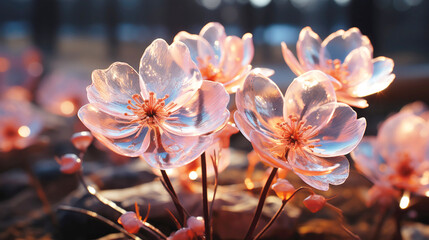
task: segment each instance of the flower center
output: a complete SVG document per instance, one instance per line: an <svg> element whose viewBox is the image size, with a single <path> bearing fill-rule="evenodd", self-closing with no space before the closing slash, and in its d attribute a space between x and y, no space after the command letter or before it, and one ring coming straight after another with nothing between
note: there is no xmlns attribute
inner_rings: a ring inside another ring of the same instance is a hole
<svg viewBox="0 0 429 240"><path fill-rule="evenodd" d="M6 126L3 130L3 136L7 139L12 140L10 139L14 139L19 137L18 130L18 129L14 127L9 125L10 126Z"/></svg>
<svg viewBox="0 0 429 240"><path fill-rule="evenodd" d="M223 78L223 74L222 70L216 67L211 63L210 62L211 57L209 56L208 56L204 58L197 57L198 65L199 65L199 69L202 75L204 80L218 81L219 83L219 79Z"/></svg>
<svg viewBox="0 0 429 240"><path fill-rule="evenodd" d="M341 61L342 60L337 59L333 60L329 59L325 62L327 63L327 67L325 70L326 73L335 78L339 81L344 84L348 83L347 82L345 79L349 74L348 67L346 64L342 64Z"/></svg>
<svg viewBox="0 0 429 240"><path fill-rule="evenodd" d="M408 153L403 153L401 154L400 155L400 160L398 164L396 166L396 171L400 177L407 178L411 176L415 171L412 165L411 164L411 159Z"/></svg>
<svg viewBox="0 0 429 240"><path fill-rule="evenodd" d="M132 98L134 102L132 100L128 100L128 104L127 108L133 112L133 114L124 113L125 116L136 116L136 118L129 123L138 123L142 125L153 126L159 124L163 121L169 118L171 114L171 109L177 105L175 103L171 102L165 106L165 101L170 95L166 95L162 98L156 98L156 94L153 92L149 92L149 99L143 99L141 95L137 94L133 94Z"/></svg>
<svg viewBox="0 0 429 240"><path fill-rule="evenodd" d="M321 145L313 144L321 141L318 139L311 139L318 135L318 131L311 125L306 125L306 120L300 120L297 116L289 115L288 119L284 122L276 124L282 130L282 134L283 140L285 144L288 149L300 149L304 147L311 149Z"/></svg>

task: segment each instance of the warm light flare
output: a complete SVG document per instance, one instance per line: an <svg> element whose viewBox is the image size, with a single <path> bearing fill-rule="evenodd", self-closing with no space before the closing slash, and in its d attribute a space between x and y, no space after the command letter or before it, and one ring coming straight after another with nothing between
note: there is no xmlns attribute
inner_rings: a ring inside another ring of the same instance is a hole
<svg viewBox="0 0 429 240"><path fill-rule="evenodd" d="M189 179L192 180L196 180L198 177L198 175L196 171L191 171L189 174Z"/></svg>
<svg viewBox="0 0 429 240"><path fill-rule="evenodd" d="M72 114L75 110L75 106L74 103L68 100L64 101L63 101L60 106L60 109L63 114L68 115Z"/></svg>
<svg viewBox="0 0 429 240"><path fill-rule="evenodd" d="M29 136L31 133L31 131L29 127L24 125L25 126L21 126L18 130L18 134L22 137L24 137L24 138Z"/></svg>
<svg viewBox="0 0 429 240"><path fill-rule="evenodd" d="M400 205L399 205L401 209L405 209L409 206L410 200L410 192L406 191L405 191L400 201Z"/></svg>
<svg viewBox="0 0 429 240"><path fill-rule="evenodd" d="M246 178L244 182L246 186L247 189L250 190L254 189L254 185L253 181L249 178Z"/></svg>

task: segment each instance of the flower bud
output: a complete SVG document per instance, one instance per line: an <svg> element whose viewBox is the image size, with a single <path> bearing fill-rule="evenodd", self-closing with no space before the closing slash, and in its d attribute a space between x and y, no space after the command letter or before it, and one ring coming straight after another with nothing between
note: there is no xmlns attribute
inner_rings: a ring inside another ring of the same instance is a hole
<svg viewBox="0 0 429 240"><path fill-rule="evenodd" d="M168 240L190 240L194 239L194 234L192 230L188 228L182 228L177 231L171 234L168 238Z"/></svg>
<svg viewBox="0 0 429 240"><path fill-rule="evenodd" d="M73 154L65 154L58 160L57 161L60 165L60 171L65 174L72 174L80 170L81 168L81 160L77 155Z"/></svg>
<svg viewBox="0 0 429 240"><path fill-rule="evenodd" d="M315 213L322 209L325 205L326 204L326 200L323 196L315 194L312 194L303 200L303 204L313 213Z"/></svg>
<svg viewBox="0 0 429 240"><path fill-rule="evenodd" d="M78 132L73 134L71 138L71 141L75 148L82 152L85 152L91 143L93 139L93 138L92 134L88 131L81 131L83 132Z"/></svg>
<svg viewBox="0 0 429 240"><path fill-rule="evenodd" d="M130 233L134 234L138 232L142 224L141 220L138 218L135 212L127 212L123 214L122 214L120 218L118 219L118 223L122 225L124 229Z"/></svg>
<svg viewBox="0 0 429 240"><path fill-rule="evenodd" d="M272 185L272 189L274 190L278 197L282 199L282 200L286 200L290 198L293 193L295 192L295 188L291 185L289 181L285 179L278 179L276 183Z"/></svg>
<svg viewBox="0 0 429 240"><path fill-rule="evenodd" d="M188 218L187 222L187 226L198 236L204 236L205 232L204 218L200 217L201 216L195 217L192 216Z"/></svg>

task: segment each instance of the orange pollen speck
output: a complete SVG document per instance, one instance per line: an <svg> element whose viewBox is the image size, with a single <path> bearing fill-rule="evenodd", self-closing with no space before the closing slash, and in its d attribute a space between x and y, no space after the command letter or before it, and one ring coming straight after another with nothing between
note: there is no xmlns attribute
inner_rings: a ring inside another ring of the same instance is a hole
<svg viewBox="0 0 429 240"><path fill-rule="evenodd" d="M333 60L329 59L325 62L327 63L327 67L325 70L325 72L336 79L344 84L348 83L347 82L345 79L349 74L348 67L346 64L342 64L340 60L338 59Z"/></svg>
<svg viewBox="0 0 429 240"><path fill-rule="evenodd" d="M282 131L282 136L286 146L288 148L296 149L306 147L310 149L321 146L317 144L313 144L320 141L320 139L311 139L318 135L318 131L314 127L310 125L306 125L306 120L300 120L295 116L289 115L288 119L284 122L276 124Z"/></svg>
<svg viewBox="0 0 429 240"><path fill-rule="evenodd" d="M197 57L198 65L199 65L199 69L202 75L204 80L218 81L219 79L223 78L223 74L221 69L217 68L211 63L210 62L210 56L208 56L204 58Z"/></svg>
<svg viewBox="0 0 429 240"><path fill-rule="evenodd" d="M165 106L165 101L170 95L166 95L162 98L156 98L156 94L153 92L149 92L149 99L143 99L141 95L135 93L132 97L133 101L128 99L128 104L127 108L133 112L133 114L124 113L125 116L136 116L136 118L129 123L138 123L142 125L154 126L154 125L158 124L164 120L168 119L172 112L171 111L176 105L175 103L171 102Z"/></svg>

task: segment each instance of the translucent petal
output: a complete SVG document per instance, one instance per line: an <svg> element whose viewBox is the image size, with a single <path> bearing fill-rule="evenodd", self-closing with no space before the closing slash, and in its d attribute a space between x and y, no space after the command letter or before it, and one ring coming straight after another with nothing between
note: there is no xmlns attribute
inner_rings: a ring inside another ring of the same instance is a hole
<svg viewBox="0 0 429 240"><path fill-rule="evenodd" d="M381 126L377 137L378 149L385 160L390 163L394 163L398 158L399 155L404 153L409 154L413 161L422 161L424 158L424 153L429 133L428 125L421 117L408 113L397 113L386 120Z"/></svg>
<svg viewBox="0 0 429 240"><path fill-rule="evenodd" d="M287 159L294 172L306 175L325 175L330 173L340 166L336 161L332 162L330 158L324 158L316 156L304 150L298 149L290 149L288 153Z"/></svg>
<svg viewBox="0 0 429 240"><path fill-rule="evenodd" d="M167 169L181 167L193 161L203 153L210 145L212 141L212 137L210 135L206 136L181 136L165 132L166 131L161 132L161 139L162 145L156 144L158 141L156 137L155 131L151 131L150 137L151 139L150 144L145 153L142 154L142 158L152 167L165 170Z"/></svg>
<svg viewBox="0 0 429 240"><path fill-rule="evenodd" d="M237 108L246 119L252 126L254 128L259 130L273 133L279 130L275 125L279 122L283 122L283 97L277 85L270 79L258 74L252 72L247 76L242 89L236 93L236 102Z"/></svg>
<svg viewBox="0 0 429 240"><path fill-rule="evenodd" d="M305 119L305 126L311 126L313 127L312 131L319 131L319 130L324 128L326 124L330 121L333 114L338 103L334 102L330 102L330 103L325 104L313 109L306 114L303 118L304 121Z"/></svg>
<svg viewBox="0 0 429 240"><path fill-rule="evenodd" d="M338 102L342 102L347 104L350 106L361 108L365 108L369 106L366 100L362 98L358 98L350 96L348 93L341 91L337 91L336 94L337 100Z"/></svg>
<svg viewBox="0 0 429 240"><path fill-rule="evenodd" d="M202 83L201 75L196 65L192 60L188 49L184 43L180 42L173 42L170 47L163 39L157 39L146 49L141 59L140 66L140 75L143 81L142 88L146 89L145 94L143 94L144 99L148 99L147 92L153 91L159 99L166 95L170 96L165 101L166 105L171 102L177 103L177 109L191 99L195 93L200 87Z"/></svg>
<svg viewBox="0 0 429 240"><path fill-rule="evenodd" d="M358 97L362 97L370 95L381 91L388 87L394 79L395 75L391 73L393 69L394 65L393 61L389 58L381 57L373 59L373 74L371 78L366 81L362 82L358 85L351 89L350 91L352 95Z"/></svg>
<svg viewBox="0 0 429 240"><path fill-rule="evenodd" d="M386 163L377 150L376 137L364 137L357 147L351 152L351 156L355 163L356 168L360 171L374 183L377 183L384 180L391 173L391 169L387 165Z"/></svg>
<svg viewBox="0 0 429 240"><path fill-rule="evenodd" d="M263 162L264 162L270 166L280 168L287 169L291 169L288 163L284 157L286 148L278 141L256 130L250 132L251 143L254 149L258 154Z"/></svg>
<svg viewBox="0 0 429 240"><path fill-rule="evenodd" d="M294 55L287 47L286 43L282 42L281 44L282 48L282 54L285 61L291 70L293 72L298 76L302 74L306 71L304 68L298 61Z"/></svg>
<svg viewBox="0 0 429 240"><path fill-rule="evenodd" d="M115 152L120 155L132 157L136 157L142 154L147 148L149 144L150 138L148 133L150 128L142 128L140 132L136 132L126 137L122 138L115 138L115 139L107 137L94 131L92 133L98 140L111 150Z"/></svg>
<svg viewBox="0 0 429 240"><path fill-rule="evenodd" d="M99 109L96 105L92 104L85 104L78 112L78 116L84 125L93 132L100 134L112 139L123 138L127 137L135 133L139 130L140 126L138 123L130 123L129 119L122 118L106 113Z"/></svg>
<svg viewBox="0 0 429 240"><path fill-rule="evenodd" d="M228 81L229 82L222 83L225 88L226 91L231 94L236 92L241 88L244 81L247 76L252 69L253 72L251 64L247 66L242 68L240 73L237 74L233 79ZM264 72L260 74L263 74L268 72Z"/></svg>
<svg viewBox="0 0 429 240"><path fill-rule="evenodd" d="M298 116L301 120L306 115L322 105L336 101L335 91L331 81L335 81L329 76L318 70L313 70L307 72L296 78L293 81L288 88L285 95L284 116L286 118L290 115Z"/></svg>
<svg viewBox="0 0 429 240"><path fill-rule="evenodd" d="M309 27L306 27L301 30L297 44L297 52L298 58L302 66L305 66L306 69L318 69L320 62L319 56L322 42L319 36Z"/></svg>
<svg viewBox="0 0 429 240"><path fill-rule="evenodd" d="M243 59L244 51L243 41L239 38L235 36L227 36L224 42L223 49L223 53L225 53L221 56L221 60L218 66L221 68L226 80L228 80L234 77L239 73L243 66L242 63Z"/></svg>
<svg viewBox="0 0 429 240"><path fill-rule="evenodd" d="M254 56L254 52L253 37L251 33L247 33L242 36L243 45L243 56L241 65L244 66L246 66L251 63L252 60Z"/></svg>
<svg viewBox="0 0 429 240"><path fill-rule="evenodd" d="M222 54L222 46L226 36L224 27L220 24L215 22L210 22L203 27L199 35L206 39L208 42L212 47L214 51L216 56L220 57Z"/></svg>
<svg viewBox="0 0 429 240"><path fill-rule="evenodd" d="M367 81L370 79L373 73L373 66L371 53L369 51L366 47L361 47L352 51L346 58L343 65L347 66L347 70L349 75L345 77L346 83L343 83L348 87L352 87L357 85L362 82Z"/></svg>
<svg viewBox="0 0 429 240"><path fill-rule="evenodd" d="M180 41L184 43L189 49L192 60L197 64L199 59L206 60L210 62L215 65L218 65L218 61L213 61L217 58L214 57L214 52L209 43L202 37L198 35L192 34L187 33L189 32L181 31L175 36L174 41Z"/></svg>
<svg viewBox="0 0 429 240"><path fill-rule="evenodd" d="M170 116L163 125L163 128L172 133L183 136L193 136L205 134L214 131L229 119L229 112L227 109L227 105L229 102L229 96L221 84L214 82L204 80L202 86L188 102Z"/></svg>
<svg viewBox="0 0 429 240"><path fill-rule="evenodd" d="M322 42L321 57L322 63L328 59L339 59L343 62L349 53L355 49L361 47L366 47L370 52L372 57L373 49L371 43L367 36L362 35L358 28L351 28L347 31L339 30L331 34Z"/></svg>
<svg viewBox="0 0 429 240"><path fill-rule="evenodd" d="M235 111L234 116L234 121L240 131L247 140L251 141L250 134L251 131L255 130L251 123L249 123L246 117L239 111Z"/></svg>
<svg viewBox="0 0 429 240"><path fill-rule="evenodd" d="M89 102L95 104L100 109L111 114L123 116L125 112L131 114L133 113L126 107L133 94L140 94L140 92L145 90L140 88L139 76L132 67L125 63L115 62L108 69L102 70L95 70L92 74L92 84L87 89L88 98Z"/></svg>
<svg viewBox="0 0 429 240"><path fill-rule="evenodd" d="M313 149L315 155L326 157L330 157L348 154L351 151L355 148L362 138L366 128L366 120L363 118L357 119L357 115L355 111L347 105L342 103L337 103L335 111L329 123L324 128L320 129L318 136L314 139L319 139L318 146Z"/></svg>
<svg viewBox="0 0 429 240"><path fill-rule="evenodd" d="M296 173L301 179L309 185L315 188L320 190L325 191L329 190L329 184L336 185L343 184L348 177L349 173L349 163L346 157L342 156L338 156L340 157L326 158L331 164L338 164L339 166L330 173L325 175L307 175Z"/></svg>

